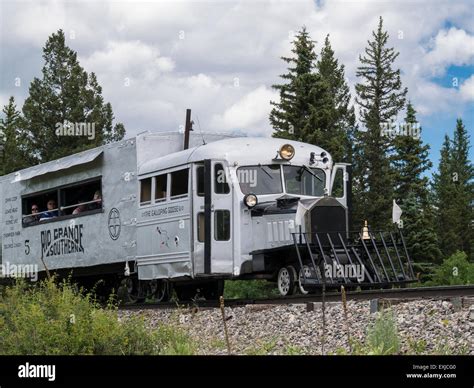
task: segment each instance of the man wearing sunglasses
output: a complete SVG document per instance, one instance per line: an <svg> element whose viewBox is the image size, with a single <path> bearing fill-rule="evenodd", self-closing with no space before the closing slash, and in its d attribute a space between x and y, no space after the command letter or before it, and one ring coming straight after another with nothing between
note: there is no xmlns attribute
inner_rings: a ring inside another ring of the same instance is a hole
<svg viewBox="0 0 474 388"><path fill-rule="evenodd" d="M38 222L40 219L39 210L38 205L34 204L31 207L31 214L24 218L23 223L29 225L27 224L32 224Z"/></svg>

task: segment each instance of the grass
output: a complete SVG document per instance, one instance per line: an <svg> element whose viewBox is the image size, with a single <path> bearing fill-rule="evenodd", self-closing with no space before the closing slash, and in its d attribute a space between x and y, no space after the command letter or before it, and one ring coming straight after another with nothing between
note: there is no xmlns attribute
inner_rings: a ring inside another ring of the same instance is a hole
<svg viewBox="0 0 474 388"><path fill-rule="evenodd" d="M57 283L53 280L46 280L30 287L23 281L18 281L15 285L4 288L0 297L0 355L119 355L172 354L193 354L195 346L184 332L167 325L160 325L154 329L148 328L143 319L137 316L133 316L119 319L118 310L112 297L105 308L97 302L93 293L86 293L68 282Z"/></svg>
<svg viewBox="0 0 474 388"><path fill-rule="evenodd" d="M269 282L265 280L228 280L225 282L224 295L225 299L240 299L263 298L273 297L278 295L278 291L274 283Z"/></svg>

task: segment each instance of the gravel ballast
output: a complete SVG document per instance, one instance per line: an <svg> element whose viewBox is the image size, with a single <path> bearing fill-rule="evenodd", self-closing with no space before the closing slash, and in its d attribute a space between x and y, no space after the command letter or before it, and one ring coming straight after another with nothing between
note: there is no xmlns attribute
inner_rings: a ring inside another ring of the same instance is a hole
<svg viewBox="0 0 474 388"><path fill-rule="evenodd" d="M232 354L322 354L322 341L323 325L321 304L315 304L313 311L309 311L306 304L292 304L288 305L250 305L242 307L226 307L227 324ZM474 354L474 305L471 299L465 298L461 306L455 301L437 300L416 300L383 305L392 310L395 318L401 346L400 354ZM173 309L120 310L121 319L132 314L142 315L151 328L160 323L176 326L185 330L196 343L199 354L227 354L222 315L220 309L181 308ZM326 319L325 354L335 354L349 352L348 333L352 341L364 343L368 327L374 323L379 312L371 313L369 301L349 301L347 305L348 317L345 321L341 302L326 303Z"/></svg>

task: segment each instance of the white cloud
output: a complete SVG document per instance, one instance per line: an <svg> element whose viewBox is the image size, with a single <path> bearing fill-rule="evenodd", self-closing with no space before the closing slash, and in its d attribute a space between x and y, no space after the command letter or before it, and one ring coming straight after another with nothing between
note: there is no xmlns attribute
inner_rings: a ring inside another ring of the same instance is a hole
<svg viewBox="0 0 474 388"><path fill-rule="evenodd" d="M217 130L223 130L246 129L254 135L268 135L268 118L271 108L269 101L278 99L278 95L274 92L262 85L244 96L238 101L224 111L222 115L220 114L214 116L211 121L211 127Z"/></svg>
<svg viewBox="0 0 474 388"><path fill-rule="evenodd" d="M442 75L450 64L459 66L468 65L474 63L474 36L467 33L466 31L453 27L448 30L444 29L438 32L432 43L432 50L427 53L423 61L425 66L429 68L433 75Z"/></svg>
<svg viewBox="0 0 474 388"><path fill-rule="evenodd" d="M474 75L471 75L471 77L461 84L460 89L460 94L463 99L467 101L474 101Z"/></svg>
<svg viewBox="0 0 474 388"><path fill-rule="evenodd" d="M10 84L1 84L0 96L15 93L19 102L28 93L29 75L39 73L38 61L41 57L40 49L50 34L62 27L66 33L67 44L78 52L81 63L87 70L95 72L103 89L104 98L112 103L117 120L125 122L129 136L140 130L173 130L183 123L185 109L189 107L199 118L203 129L243 129L255 134L271 134L268 118L271 99L275 100L277 95L270 85L282 82L278 75L286 72L287 65L279 57L291 55L290 33L306 25L313 39L318 41L317 52L328 32L337 57L346 67L346 74L353 90L358 59L377 25L379 15L384 16L384 24L390 35L389 44L401 52L396 64L402 69L404 85L408 87L410 98L422 116L437 112L462 112L472 99L472 76L458 88L443 88L432 79L434 74L442 74L449 66L473 63L473 30L470 1L419 1L379 2L372 0L342 1L245 1L147 1L61 2L57 0L41 1L4 2L0 0L0 42L5 49L0 57L1 69L17 67L7 77L21 76L24 81L21 90L11 90ZM234 78L239 79L239 87L234 86ZM125 85L125 78L130 79L130 86ZM456 27L446 28L447 21Z"/></svg>
<svg viewBox="0 0 474 388"><path fill-rule="evenodd" d="M162 73L172 71L175 66L174 62L171 58L161 56L158 49L150 46L139 41L123 41L121 42L113 41L108 43L105 49L93 52L89 57L81 59L81 64L89 71L93 71L99 73L110 73L126 77L131 77L144 78L149 80L154 78Z"/></svg>

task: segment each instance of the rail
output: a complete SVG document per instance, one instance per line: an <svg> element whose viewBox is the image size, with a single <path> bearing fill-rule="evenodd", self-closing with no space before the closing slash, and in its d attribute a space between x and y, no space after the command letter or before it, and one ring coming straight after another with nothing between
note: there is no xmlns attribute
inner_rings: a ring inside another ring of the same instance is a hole
<svg viewBox="0 0 474 388"><path fill-rule="evenodd" d="M415 299L433 298L438 299L457 297L474 297L474 285L458 286L417 287L413 288L398 288L388 289L352 291L346 292L346 300L394 299L400 298L408 300ZM308 294L306 295L295 295L283 297L265 298L235 299L229 299L225 300L225 305L229 307L235 307L258 304L276 305L297 304L302 304L322 301L323 295L319 294ZM194 307L219 308L219 300L204 300L198 299L194 300L174 302L150 303L130 304L121 305L119 309L131 309L135 310L146 309L169 309L185 307ZM341 293L332 291L325 294L325 298L326 302L333 302L341 300Z"/></svg>

